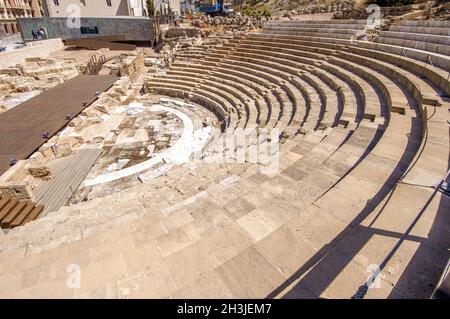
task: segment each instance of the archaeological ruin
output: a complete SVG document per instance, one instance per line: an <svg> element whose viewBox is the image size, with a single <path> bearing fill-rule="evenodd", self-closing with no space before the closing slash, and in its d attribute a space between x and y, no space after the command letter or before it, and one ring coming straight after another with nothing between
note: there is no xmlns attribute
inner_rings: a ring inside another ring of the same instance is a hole
<svg viewBox="0 0 450 319"><path fill-rule="evenodd" d="M210 17L196 16L151 26L154 33L145 45L109 34L78 42L64 42L57 33L49 39L34 41L15 51L0 52L0 298L432 298L450 293L448 276L450 232L449 144L450 74L450 7L445 3L431 9L415 6L387 10L373 21L367 11L333 5L316 9L284 8L280 16L256 15L250 9L239 15ZM81 274L76 286L67 284L73 266Z"/></svg>

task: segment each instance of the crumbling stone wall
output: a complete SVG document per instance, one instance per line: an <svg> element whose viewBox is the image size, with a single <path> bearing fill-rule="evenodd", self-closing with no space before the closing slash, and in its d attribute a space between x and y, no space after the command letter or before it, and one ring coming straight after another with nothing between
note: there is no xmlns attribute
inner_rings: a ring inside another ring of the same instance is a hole
<svg viewBox="0 0 450 319"><path fill-rule="evenodd" d="M126 58L122 61L122 64L120 70L120 75L123 76L127 76L133 81L135 80L137 75L141 71L144 66L144 60L145 56L143 51L136 51L138 52L133 52Z"/></svg>
<svg viewBox="0 0 450 319"><path fill-rule="evenodd" d="M76 76L80 73L75 59L58 59L50 58L34 57L32 58L27 58L25 62L8 68L0 69L0 112L5 111L25 100L31 97L31 92L35 95L39 93Z"/></svg>

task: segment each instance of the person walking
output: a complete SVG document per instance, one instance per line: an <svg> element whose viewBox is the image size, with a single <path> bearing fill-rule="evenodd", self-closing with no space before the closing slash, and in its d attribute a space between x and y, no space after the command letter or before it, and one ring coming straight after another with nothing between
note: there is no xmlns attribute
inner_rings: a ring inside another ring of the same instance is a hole
<svg viewBox="0 0 450 319"><path fill-rule="evenodd" d="M33 28L32 33L33 40L37 40L38 38L37 32L36 32Z"/></svg>

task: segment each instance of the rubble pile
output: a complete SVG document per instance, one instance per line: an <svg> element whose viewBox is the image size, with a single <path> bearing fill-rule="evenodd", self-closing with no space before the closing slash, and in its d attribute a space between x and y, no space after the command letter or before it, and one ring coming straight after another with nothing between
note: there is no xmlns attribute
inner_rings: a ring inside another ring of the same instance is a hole
<svg viewBox="0 0 450 319"><path fill-rule="evenodd" d="M78 73L77 63L76 59L70 58L64 58L60 59L54 58L48 58L34 57L32 58L27 58L24 63L18 64L14 66L4 69L0 69L0 74L5 74L10 76L14 76L33 77L37 80L45 79L51 76L55 76L57 75L61 78L68 75L72 75L76 72Z"/></svg>
<svg viewBox="0 0 450 319"><path fill-rule="evenodd" d="M307 14L317 14L332 13L338 11L349 10L353 9L355 5L364 1L362 0L284 0L265 0L263 1L247 1L242 11L247 14L272 15L276 17L287 17L293 19L295 16Z"/></svg>
<svg viewBox="0 0 450 319"><path fill-rule="evenodd" d="M221 29L221 31L243 32L247 32L255 29L262 28L264 24L269 18L264 16L257 16L239 15L241 16L225 17L220 16L214 17L205 17L203 23L208 26Z"/></svg>
<svg viewBox="0 0 450 319"><path fill-rule="evenodd" d="M137 90L131 86L144 66L145 56L143 50L137 50L126 55L120 58L118 64L121 76L109 90L98 95L98 99L70 121L65 129L47 141L31 158L39 160L57 158L68 156L85 144L99 144L100 147L107 137L111 130L121 118L120 111L127 104L129 99L140 94ZM104 68L111 67L105 64Z"/></svg>
<svg viewBox="0 0 450 319"><path fill-rule="evenodd" d="M211 36L212 32L209 30L202 30L194 27L194 28L188 27L190 28L172 28L166 31L163 37L163 41L158 46L155 51L160 55L156 57L146 58L144 62L146 66L150 67L149 73L157 73L164 72L164 70L168 68L175 59L179 51L184 49L196 47L200 45Z"/></svg>
<svg viewBox="0 0 450 319"><path fill-rule="evenodd" d="M149 73L162 73L172 64L175 59L185 59L189 60L203 57L208 51L217 46L227 42L237 36L242 36L250 31L261 28L268 19L267 17L251 17L243 15L242 16L224 17L201 17L201 19L194 20L191 27L182 28L178 27L167 30L163 36L163 40L156 49L155 51L159 53L159 57L146 58L144 62L146 66L150 67Z"/></svg>
<svg viewBox="0 0 450 319"><path fill-rule="evenodd" d="M79 71L75 59L69 59L41 58L29 58L23 63L4 69L0 69L0 112L5 111L42 92L78 75Z"/></svg>
<svg viewBox="0 0 450 319"><path fill-rule="evenodd" d="M437 1L426 1L426 2L403 5L380 7L380 12L384 19L394 19L409 16L408 19L421 15L421 11L425 11L424 14L433 13L430 11L438 11L445 8L443 6L439 7L435 7L438 5ZM347 0L336 3L336 0L333 3L333 18L338 19L367 19L372 14L372 10L366 11L367 5L362 5L361 1L353 1Z"/></svg>

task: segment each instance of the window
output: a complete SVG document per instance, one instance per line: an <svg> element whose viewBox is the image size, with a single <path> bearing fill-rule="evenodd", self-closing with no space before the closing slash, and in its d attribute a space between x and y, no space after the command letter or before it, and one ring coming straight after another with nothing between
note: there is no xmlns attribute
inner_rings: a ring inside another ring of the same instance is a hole
<svg viewBox="0 0 450 319"><path fill-rule="evenodd" d="M112 4L111 0L106 0L107 7L108 6L110 6L111 8Z"/></svg>
<svg viewBox="0 0 450 319"><path fill-rule="evenodd" d="M53 0L54 4L57 6L59 6L59 0Z"/></svg>
<svg viewBox="0 0 450 319"><path fill-rule="evenodd" d="M86 6L86 0L80 0L81 5Z"/></svg>
<svg viewBox="0 0 450 319"><path fill-rule="evenodd" d="M99 30L98 27L94 26L96 27L83 26L85 27L81 27L80 30L81 34L99 34Z"/></svg>

